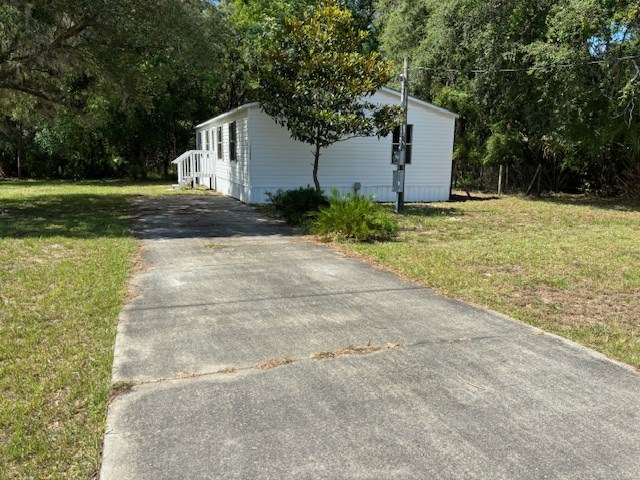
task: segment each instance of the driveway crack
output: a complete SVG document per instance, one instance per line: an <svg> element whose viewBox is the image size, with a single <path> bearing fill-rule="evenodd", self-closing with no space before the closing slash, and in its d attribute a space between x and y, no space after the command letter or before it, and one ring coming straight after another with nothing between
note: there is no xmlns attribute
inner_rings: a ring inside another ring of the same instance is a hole
<svg viewBox="0 0 640 480"><path fill-rule="evenodd" d="M303 362L324 361L334 360L343 356L364 355L369 355L384 351L402 349L403 345L393 342L389 342L383 345L373 345L369 343L363 346L349 345L335 350L315 352L305 357L294 357L272 358L257 363L240 366L231 365L217 370L198 372L181 371L176 375L143 380L119 381L112 385L110 393L110 402L121 396L131 392L134 387L138 386L158 384L167 382L226 375L235 375L242 372L255 371L263 371Z"/></svg>

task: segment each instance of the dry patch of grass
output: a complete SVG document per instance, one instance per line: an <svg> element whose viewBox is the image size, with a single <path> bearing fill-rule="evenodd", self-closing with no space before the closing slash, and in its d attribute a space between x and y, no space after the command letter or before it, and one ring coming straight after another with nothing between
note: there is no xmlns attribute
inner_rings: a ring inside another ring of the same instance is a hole
<svg viewBox="0 0 640 480"><path fill-rule="evenodd" d="M401 216L402 232L398 241L373 244L344 244L342 248L361 255L373 262L432 288L446 295L488 307L596 349L619 360L640 368L640 202L620 202L569 196L557 196L538 200L516 197L462 202L410 205Z"/></svg>

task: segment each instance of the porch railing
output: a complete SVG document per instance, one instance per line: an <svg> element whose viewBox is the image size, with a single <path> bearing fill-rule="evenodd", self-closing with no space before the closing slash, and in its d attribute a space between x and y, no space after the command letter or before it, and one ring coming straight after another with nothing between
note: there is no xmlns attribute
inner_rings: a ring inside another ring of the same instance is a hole
<svg viewBox="0 0 640 480"><path fill-rule="evenodd" d="M184 153L171 162L177 166L178 178L178 184L183 185L193 182L197 178L215 177L215 159L214 152L203 150L191 150Z"/></svg>

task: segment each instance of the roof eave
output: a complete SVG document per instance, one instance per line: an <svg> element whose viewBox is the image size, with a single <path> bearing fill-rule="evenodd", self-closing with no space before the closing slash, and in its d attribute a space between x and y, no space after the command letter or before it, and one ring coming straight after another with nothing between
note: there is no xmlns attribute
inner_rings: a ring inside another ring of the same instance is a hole
<svg viewBox="0 0 640 480"><path fill-rule="evenodd" d="M259 106L259 102L251 102L253 103L248 103L240 106L232 110L226 112L203 122L195 126L194 129L198 129L207 126L211 124L219 123L219 121L227 117L237 113L243 110L258 106Z"/></svg>
<svg viewBox="0 0 640 480"><path fill-rule="evenodd" d="M456 113L430 103L413 96L409 96L409 100L437 113L447 116L453 117L455 120L461 116ZM400 91L384 86L380 88L383 91L395 95L401 95Z"/></svg>

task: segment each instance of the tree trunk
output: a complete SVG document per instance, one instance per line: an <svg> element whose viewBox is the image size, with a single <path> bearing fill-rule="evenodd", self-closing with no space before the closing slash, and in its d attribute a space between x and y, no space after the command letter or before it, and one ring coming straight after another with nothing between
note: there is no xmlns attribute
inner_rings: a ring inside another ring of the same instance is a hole
<svg viewBox="0 0 640 480"><path fill-rule="evenodd" d="M458 163L459 171L457 175L457 179L459 179L459 185L465 192L468 198L470 199L471 197L470 191L466 183L465 179L465 175L464 164L460 163Z"/></svg>
<svg viewBox="0 0 640 480"><path fill-rule="evenodd" d="M527 196L530 194L534 184L536 180L540 174L541 166L539 163L535 173L527 190L525 195Z"/></svg>
<svg viewBox="0 0 640 480"><path fill-rule="evenodd" d="M125 155L129 179L133 181L137 180L137 171L138 147L136 142L127 141L125 144Z"/></svg>
<svg viewBox="0 0 640 480"><path fill-rule="evenodd" d="M22 174L21 155L21 147L20 143L18 143L17 150L17 178L21 178Z"/></svg>
<svg viewBox="0 0 640 480"><path fill-rule="evenodd" d="M169 179L169 173L170 157L170 153L167 151L164 152L163 165L163 177L165 181Z"/></svg>
<svg viewBox="0 0 640 480"><path fill-rule="evenodd" d="M539 172L537 180L537 197L540 197L541 195L541 186L542 168L542 164L539 164Z"/></svg>
<svg viewBox="0 0 640 480"><path fill-rule="evenodd" d="M321 194L321 189L317 174L318 174L318 170L320 153L321 145L320 147L320 142L318 137L316 137L316 140L314 156L313 177L314 184L317 192Z"/></svg>
<svg viewBox="0 0 640 480"><path fill-rule="evenodd" d="M140 166L141 180L143 181L147 181L148 179L148 162L143 150L141 148L140 153Z"/></svg>
<svg viewBox="0 0 640 480"><path fill-rule="evenodd" d="M148 179L148 166L145 160L143 163L141 169L141 180L143 181L147 181Z"/></svg>
<svg viewBox="0 0 640 480"><path fill-rule="evenodd" d="M506 165L505 183L504 190L506 194L508 192L509 182L509 164Z"/></svg>

